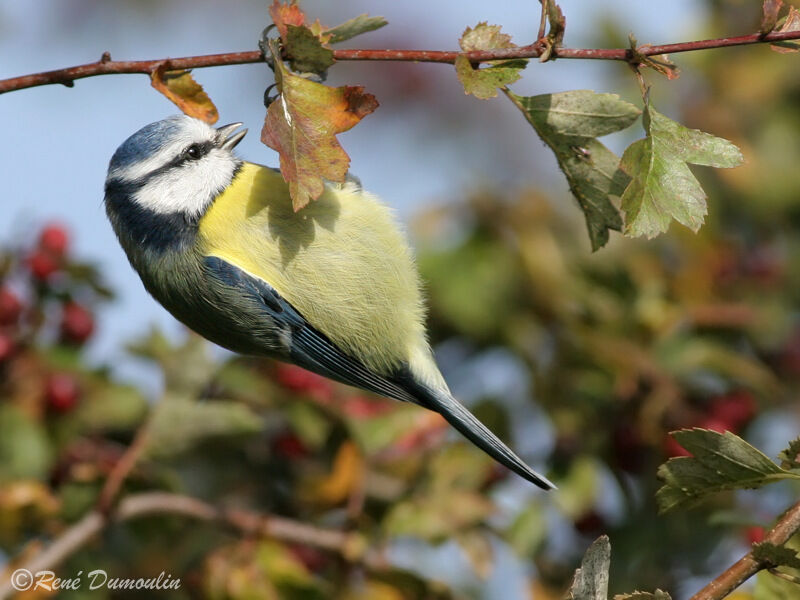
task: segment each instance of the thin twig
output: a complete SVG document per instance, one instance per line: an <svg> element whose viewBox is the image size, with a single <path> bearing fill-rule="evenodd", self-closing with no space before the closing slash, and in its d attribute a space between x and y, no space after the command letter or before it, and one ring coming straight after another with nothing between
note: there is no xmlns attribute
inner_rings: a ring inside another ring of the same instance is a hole
<svg viewBox="0 0 800 600"><path fill-rule="evenodd" d="M756 559L751 551L744 556L693 596L690 600L720 600L729 594L757 572L775 566ZM782 545L800 530L800 501L783 514L774 527L765 536L764 541L777 545Z"/></svg>
<svg viewBox="0 0 800 600"><path fill-rule="evenodd" d="M360 534L320 528L282 517L267 515L241 509L221 509L201 500L183 495L161 492L148 492L125 497L108 516L97 510L89 512L79 521L67 529L36 555L20 564L11 561L14 569L25 569L33 574L46 570L52 570L98 535L110 523L118 523L153 515L164 514L179 515L199 520L221 523L243 534L264 536L279 540L308 545L339 554L349 561L358 562L371 569L385 569L388 563L379 552L367 549L366 541ZM15 591L10 581L0 581L0 600L8 598Z"/></svg>
<svg viewBox="0 0 800 600"><path fill-rule="evenodd" d="M149 436L149 426L150 420L148 419L138 429L133 440L124 453L117 462L109 474L100 493L97 508L102 514L108 514L125 480L136 465L145 449Z"/></svg>
<svg viewBox="0 0 800 600"><path fill-rule="evenodd" d="M111 74L151 74L165 62L169 70L178 70L263 62L261 51L249 51L166 59L131 61L113 61L106 52L98 62L0 80L0 94L21 89L52 84L61 84L71 87L76 79ZM332 51L336 61L389 61L454 63L457 56L463 54L473 63L516 58L538 58L543 50L538 42L531 45L513 48L467 52L449 51L359 49L341 49ZM740 36L678 43L655 46L645 45L638 48L639 55L650 56L741 45L765 43L800 39L800 31L774 32L762 37L759 33ZM600 49L559 48L553 51L554 57L571 59L630 60L631 50L626 48Z"/></svg>

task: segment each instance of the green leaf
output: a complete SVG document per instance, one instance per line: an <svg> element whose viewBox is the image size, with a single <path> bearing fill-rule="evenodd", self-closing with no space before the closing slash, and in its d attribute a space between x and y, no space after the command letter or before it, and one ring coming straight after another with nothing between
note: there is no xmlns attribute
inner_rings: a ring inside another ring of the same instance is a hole
<svg viewBox="0 0 800 600"><path fill-rule="evenodd" d="M333 52L329 48L325 48L318 37L307 26L287 25L287 35L285 43L291 66L294 71L302 73L313 73L322 74L334 63Z"/></svg>
<svg viewBox="0 0 800 600"><path fill-rule="evenodd" d="M521 512L517 516L506 530L504 537L514 550L522 557L527 557L532 555L546 539L548 528L543 507L536 503L531 503Z"/></svg>
<svg viewBox="0 0 800 600"><path fill-rule="evenodd" d="M156 409L149 427L146 452L151 457L168 457L183 453L202 441L212 437L233 436L256 433L262 430L263 422L261 417L242 404L224 401L207 401L197 402L183 398L164 398Z"/></svg>
<svg viewBox="0 0 800 600"><path fill-rule="evenodd" d="M42 479L48 474L53 458L53 451L47 433L40 422L32 418L12 404L0 405L0 484L19 479Z"/></svg>
<svg viewBox="0 0 800 600"><path fill-rule="evenodd" d="M788 470L795 469L800 469L800 437L791 441L788 448L779 453L778 457L781 461L781 467Z"/></svg>
<svg viewBox="0 0 800 600"><path fill-rule="evenodd" d="M508 96L521 111L540 137L555 153L559 166L567 178L571 190L584 213L593 251L605 245L609 238L609 230L622 230L622 218L610 198L620 196L630 180L619 167L619 158L595 138L625 129L638 117L640 110L613 94L599 94L586 89L568 92L526 97L507 92Z"/></svg>
<svg viewBox="0 0 800 600"><path fill-rule="evenodd" d="M706 194L686 163L725 168L737 166L743 160L740 150L729 141L700 131L687 128L657 112L648 101L645 107L643 118L646 137L631 144L622 155L621 168L632 178L622 197L622 209L625 214L625 234L631 236L645 236L651 238L667 230L672 218L696 232L703 223L707 211Z"/></svg>
<svg viewBox="0 0 800 600"><path fill-rule="evenodd" d="M665 482L655 495L661 512L665 513L680 507L690 506L710 495L724 490L759 487L783 479L800 479L799 474L782 469L761 452L737 436L729 432L722 433L696 428L677 431L671 434L679 444L691 453L691 457L672 458L658 468L658 477Z"/></svg>
<svg viewBox="0 0 800 600"><path fill-rule="evenodd" d="M783 566L795 569L800 569L800 557L795 550L784 546L780 546L767 542L753 544L752 551L752 555L757 561L766 563L773 567Z"/></svg>
<svg viewBox="0 0 800 600"><path fill-rule="evenodd" d="M328 43L338 43L354 37L358 35L379 29L388 24L384 17L380 16L371 17L366 14L362 14L326 31L323 33L329 37Z"/></svg>
<svg viewBox="0 0 800 600"><path fill-rule="evenodd" d="M480 99L488 99L497 96L497 88L502 88L520 79L520 71L525 68L528 61L524 59L491 61L484 67L473 66L466 56L461 55L456 58L455 65L457 75L463 86L466 94L471 94ZM496 25L489 25L485 22L481 22L474 28L467 27L459 41L461 49L465 52L481 50L489 50L515 47L510 36L501 32L501 27Z"/></svg>
<svg viewBox="0 0 800 600"><path fill-rule="evenodd" d="M480 493L463 490L443 490L438 494L421 494L411 499L399 502L393 506L382 525L390 536L408 535L434 542L443 541L480 524L494 511L494 505Z"/></svg>
<svg viewBox="0 0 800 600"><path fill-rule="evenodd" d="M479 68L474 68L469 60L464 55L460 55L456 58L455 65L457 75L463 86L466 94L470 94L480 99L489 99L497 96L497 88L502 88L521 79L520 70L525 67L525 60L512 60L500 62L487 67Z"/></svg>
<svg viewBox="0 0 800 600"><path fill-rule="evenodd" d="M635 591L635 592L624 594L618 594L614 596L614 600L671 600L671 596L667 592L657 589L654 593L647 592Z"/></svg>
<svg viewBox="0 0 800 600"><path fill-rule="evenodd" d="M580 568L576 570L571 586L566 597L569 600L607 600L611 549L608 536L603 535L596 539L587 550L582 560Z"/></svg>

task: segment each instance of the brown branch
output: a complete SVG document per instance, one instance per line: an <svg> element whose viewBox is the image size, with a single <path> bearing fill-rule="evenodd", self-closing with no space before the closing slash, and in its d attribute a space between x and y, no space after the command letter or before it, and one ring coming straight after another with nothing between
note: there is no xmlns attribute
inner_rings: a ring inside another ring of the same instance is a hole
<svg viewBox="0 0 800 600"><path fill-rule="evenodd" d="M8 572L18 569L25 569L34 574L44 570L52 570L93 539L110 523L118 523L159 514L179 515L203 521L221 523L245 535L256 535L311 546L339 554L348 561L360 563L371 569L384 569L388 563L378 551L368 551L366 542L360 534L320 528L282 517L267 515L241 509L221 509L198 499L183 495L161 492L148 492L125 497L108 516L97 510L89 512L79 521L67 529L41 551L31 558L7 568ZM0 582L0 600L8 599L15 591L9 580Z"/></svg>
<svg viewBox="0 0 800 600"><path fill-rule="evenodd" d="M171 70L189 69L262 62L263 58L260 51L239 52L166 59L134 61L112 61L107 51L98 62L0 80L0 94L41 85L60 84L71 87L77 79L110 74L151 74L164 63ZM457 56L464 54L473 63L516 58L538 58L543 50L542 45L537 42L531 45L513 48L462 53L457 51L354 49L333 50L335 61L389 61L454 63ZM800 39L800 31L773 32L764 36L757 33L741 36L678 43L655 46L645 45L638 48L639 55L649 56L733 46L775 42ZM613 60L630 61L632 56L631 49L597 49L557 48L552 56L559 58Z"/></svg>
<svg viewBox="0 0 800 600"><path fill-rule="evenodd" d="M751 551L744 556L693 596L690 600L720 600L729 594L757 572L775 566L755 559ZM796 533L800 530L800 501L783 514L774 527L766 535L763 541L778 545L783 545Z"/></svg>

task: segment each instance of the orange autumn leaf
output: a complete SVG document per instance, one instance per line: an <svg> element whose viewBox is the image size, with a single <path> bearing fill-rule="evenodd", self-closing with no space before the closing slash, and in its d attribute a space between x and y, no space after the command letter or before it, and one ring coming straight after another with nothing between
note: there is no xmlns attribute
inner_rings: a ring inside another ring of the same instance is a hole
<svg viewBox="0 0 800 600"><path fill-rule="evenodd" d="M269 8L269 13L274 24L277 28L281 38L286 39L288 25L303 26L305 21L305 14L297 4L296 0L293 0L289 3L282 3L277 0L275 0Z"/></svg>
<svg viewBox="0 0 800 600"><path fill-rule="evenodd" d="M219 118L217 109L200 84L193 79L190 72L185 70L175 71L166 71L167 63L161 63L151 75L151 82L152 86L180 108L183 113L202 120L213 125Z"/></svg>
<svg viewBox="0 0 800 600"><path fill-rule="evenodd" d="M281 93L280 97L269 106L261 136L262 142L279 153L281 173L288 184L294 208L298 210L320 196L324 189L324 180L344 182L350 160L335 136L355 126L362 118L376 109L379 104L374 96L363 92L363 88L359 86L347 86L332 88L296 75L287 69L280 59L276 58L275 64L276 82Z"/></svg>

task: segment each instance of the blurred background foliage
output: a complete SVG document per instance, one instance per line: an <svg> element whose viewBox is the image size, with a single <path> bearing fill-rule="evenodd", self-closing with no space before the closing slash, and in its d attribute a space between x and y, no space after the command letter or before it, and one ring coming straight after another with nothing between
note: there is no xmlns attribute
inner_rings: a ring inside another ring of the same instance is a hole
<svg viewBox="0 0 800 600"><path fill-rule="evenodd" d="M115 577L151 577L164 571L182 579L183 588L168 597L397 599L410 598L560 598L589 541L606 532L612 544L611 592L660 588L685 598L738 557L797 495L798 487L782 484L754 493L725 493L691 511L658 517L654 499L657 465L684 452L666 433L689 425L737 432L773 457L800 429L800 314L800 170L797 61L757 46L680 55L684 84L657 82L651 96L669 96L680 122L731 139L743 149L747 163L731 171L696 170L710 198L709 221L698 236L678 227L653 242L614 238L607 248L591 255L582 218L565 189L517 188L486 183L452 191L451 200L423 210L411 227L430 304L430 332L441 364L456 393L476 414L560 486L546 495L511 476L449 430L438 415L355 391L284 364L216 353L189 332L179 341L154 330L129 343L129 353L156 366L165 378L163 395L151 403L137 387L117 383L107 367L86 360L84 345L95 333L95 315L114 298L96 268L73 257L69 231L57 224L45 225L33 243L5 244L0 260L0 555L28 557L95 506L106 479L135 439L141 452L118 495L160 490L198 497L212 504L286 517L320 529L354 533L359 544L331 549L313 539L279 540L167 514L114 524L59 568L65 573L102 568ZM759 16L750 2L710 1L706 37L755 30ZM787 598L798 592L791 584L764 573L737 597ZM424 86L411 65L399 65L392 85L407 95ZM612 66L608 75L628 97L635 88L624 66ZM610 22L595 43L626 45ZM108 591L83 592L62 597L125 597ZM505 586L485 586L498 573L511 574Z"/></svg>

